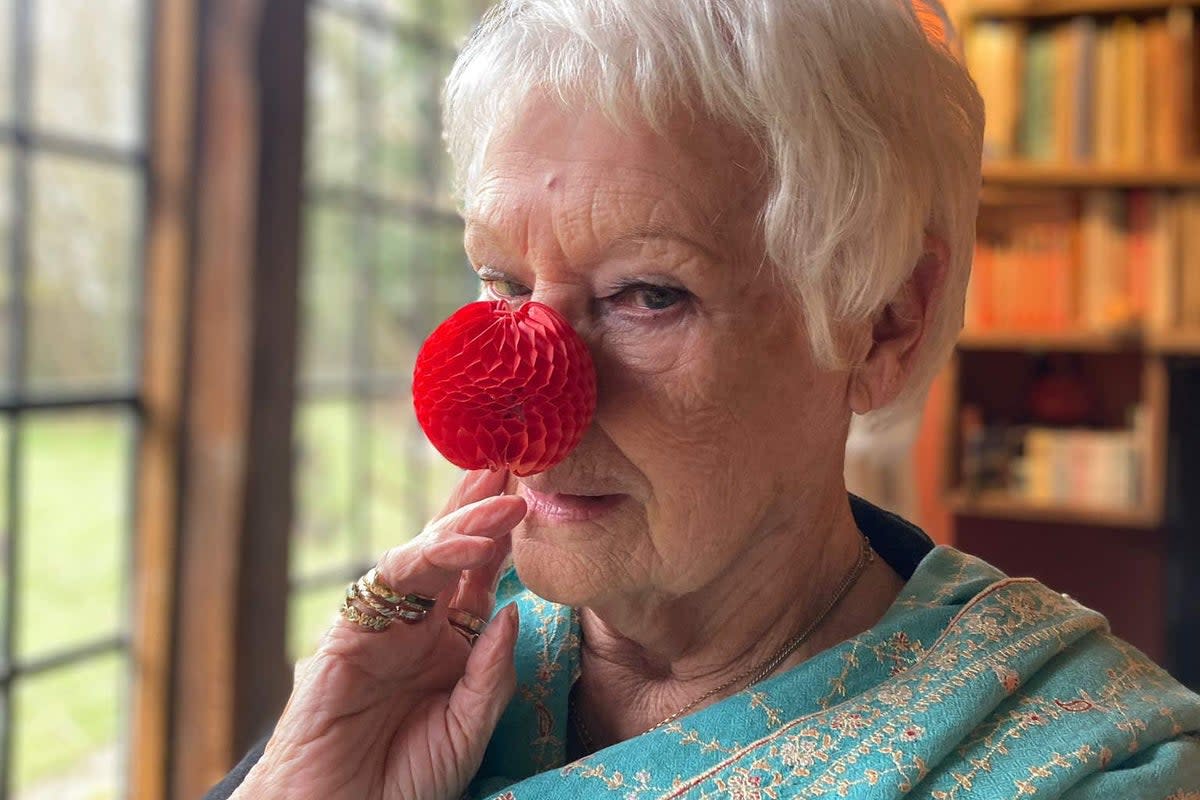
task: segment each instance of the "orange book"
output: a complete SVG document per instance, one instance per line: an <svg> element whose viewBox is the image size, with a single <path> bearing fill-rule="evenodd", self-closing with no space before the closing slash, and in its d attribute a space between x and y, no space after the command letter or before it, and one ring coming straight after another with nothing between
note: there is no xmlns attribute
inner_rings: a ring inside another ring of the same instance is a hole
<svg viewBox="0 0 1200 800"><path fill-rule="evenodd" d="M1167 192L1159 191L1152 194L1149 240L1150 260L1150 288L1148 300L1147 323L1150 330L1163 331L1177 326L1180 291L1180 250L1179 203Z"/></svg>
<svg viewBox="0 0 1200 800"><path fill-rule="evenodd" d="M967 292L964 316L964 329L974 331L988 330L993 326L994 322L991 310L991 269L994 256L991 243L982 235L977 241Z"/></svg>
<svg viewBox="0 0 1200 800"><path fill-rule="evenodd" d="M1197 28L1194 9L1175 6L1167 11L1166 24L1173 60L1177 114L1176 123L1178 127L1180 152L1185 159L1200 158L1200 99L1200 45L1197 41Z"/></svg>
<svg viewBox="0 0 1200 800"><path fill-rule="evenodd" d="M1118 101L1121 111L1119 117L1120 132L1119 136L1118 161L1123 164L1137 166L1145 164L1147 159L1146 119L1147 115L1146 88L1147 81L1144 37L1137 23L1126 17L1119 17L1113 25L1117 39L1118 81Z"/></svg>
<svg viewBox="0 0 1200 800"><path fill-rule="evenodd" d="M1180 312L1180 326L1194 330L1200 329L1200 191L1193 190L1180 194L1180 228L1182 233L1180 269L1181 273Z"/></svg>
<svg viewBox="0 0 1200 800"><path fill-rule="evenodd" d="M1126 256L1126 283L1128 287L1128 309L1130 321L1142 321L1146 318L1149 302L1151 274L1151 245L1153 202L1152 194L1147 190L1130 191L1127 200L1128 218Z"/></svg>
<svg viewBox="0 0 1200 800"><path fill-rule="evenodd" d="M1173 46L1165 17L1156 17L1147 22L1144 29L1146 66L1146 95L1149 112L1148 123L1149 154L1151 162L1160 165L1176 164L1183 158L1181 116L1181 103L1186 100L1179 95L1184 83L1179 71L1183 68L1178 62L1178 50Z"/></svg>
<svg viewBox="0 0 1200 800"><path fill-rule="evenodd" d="M1062 332L1071 331L1078 327L1079 311L1078 307L1079 289L1079 243L1078 204L1076 196L1070 195L1068 213L1058 229L1056 246L1057 262L1049 294L1051 301L1051 316L1050 321L1052 330Z"/></svg>
<svg viewBox="0 0 1200 800"><path fill-rule="evenodd" d="M1063 330L1073 327L1077 316L1077 274L1076 233L1078 210L1076 198L1072 192L1047 192L1038 190L1008 192L1004 205L986 206L981 213L974 276L973 312L981 329L990 328L1013 331L1042 331Z"/></svg>
<svg viewBox="0 0 1200 800"><path fill-rule="evenodd" d="M1120 71L1116 32L1112 24L1099 29L1096 47L1096 73L1093 85L1094 99L1092 104L1094 129L1093 136L1095 160L1101 164L1113 164L1119 162L1121 156L1122 110L1119 97Z"/></svg>

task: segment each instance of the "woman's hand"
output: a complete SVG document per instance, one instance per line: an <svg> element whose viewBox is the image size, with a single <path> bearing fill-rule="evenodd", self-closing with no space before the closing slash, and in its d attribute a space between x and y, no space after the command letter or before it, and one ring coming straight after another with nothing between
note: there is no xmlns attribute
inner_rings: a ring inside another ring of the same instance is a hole
<svg viewBox="0 0 1200 800"><path fill-rule="evenodd" d="M493 621L472 648L446 621L447 608L456 606L487 620L492 611L496 576L511 547L510 530L525 516L525 500L502 494L507 472L467 472L442 511L414 541L389 551L378 563L379 578L399 594L416 593L438 598L425 620L411 626L398 621L376 634L340 618L326 635L316 655L298 665L293 692L264 754L234 797L291 800L401 800L458 799L478 769L491 734L516 686L512 652L517 632L516 608L508 609Z"/></svg>

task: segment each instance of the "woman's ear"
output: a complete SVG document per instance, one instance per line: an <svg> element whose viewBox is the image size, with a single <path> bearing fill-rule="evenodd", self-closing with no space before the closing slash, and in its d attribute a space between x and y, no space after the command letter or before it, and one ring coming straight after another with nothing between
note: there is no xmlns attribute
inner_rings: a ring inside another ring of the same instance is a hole
<svg viewBox="0 0 1200 800"><path fill-rule="evenodd" d="M860 415L884 407L897 397L910 374L923 339L932 324L933 316L941 301L949 266L949 248L943 239L927 233L924 239L922 252L909 277L892 300L879 312L871 325L871 342L866 356L852 372L849 387L849 404L852 411Z"/></svg>

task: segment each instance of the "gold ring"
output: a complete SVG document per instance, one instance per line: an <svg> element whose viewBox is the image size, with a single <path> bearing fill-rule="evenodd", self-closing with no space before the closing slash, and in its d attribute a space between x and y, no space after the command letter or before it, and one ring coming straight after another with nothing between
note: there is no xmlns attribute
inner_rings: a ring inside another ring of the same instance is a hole
<svg viewBox="0 0 1200 800"><path fill-rule="evenodd" d="M428 611L433 609L436 604L436 598L414 593L400 595L390 587L380 578L377 567L373 567L360 580L360 590L364 590L383 602L394 607L407 607L415 611Z"/></svg>
<svg viewBox="0 0 1200 800"><path fill-rule="evenodd" d="M463 609L451 607L447 611L447 619L452 628L461 635L473 646L479 637L487 627L487 621Z"/></svg>
<svg viewBox="0 0 1200 800"><path fill-rule="evenodd" d="M372 632L381 632L391 625L393 620L387 617L365 612L353 604L353 600L348 595L342 605L340 611L341 616L348 621L354 623L363 629Z"/></svg>
<svg viewBox="0 0 1200 800"><path fill-rule="evenodd" d="M422 621L428 612L423 611L411 617L410 609L402 607L398 608L381 601L363 586L361 577L358 583L352 583L346 591L347 600L357 600L371 607L374 613L389 619L400 619L409 623Z"/></svg>

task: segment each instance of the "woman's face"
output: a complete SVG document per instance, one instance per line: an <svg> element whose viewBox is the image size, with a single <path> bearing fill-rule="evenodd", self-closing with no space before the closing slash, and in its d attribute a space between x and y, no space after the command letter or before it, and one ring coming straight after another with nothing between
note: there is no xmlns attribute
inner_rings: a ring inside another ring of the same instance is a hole
<svg viewBox="0 0 1200 800"><path fill-rule="evenodd" d="M707 588L737 560L766 559L772 537L805 536L803 520L819 519L832 502L842 502L843 449L848 421L847 374L822 371L813 363L802 322L777 285L754 227L763 197L760 159L749 142L716 125L674 123L665 139L640 126L622 133L598 114L566 114L550 101L531 101L514 124L490 145L467 215L466 248L490 298L546 303L565 315L591 348L598 374L598 412L578 448L560 465L511 486L529 500L530 512L513 534L513 554L520 576L531 590L556 602L595 606L617 598L677 597Z"/></svg>

